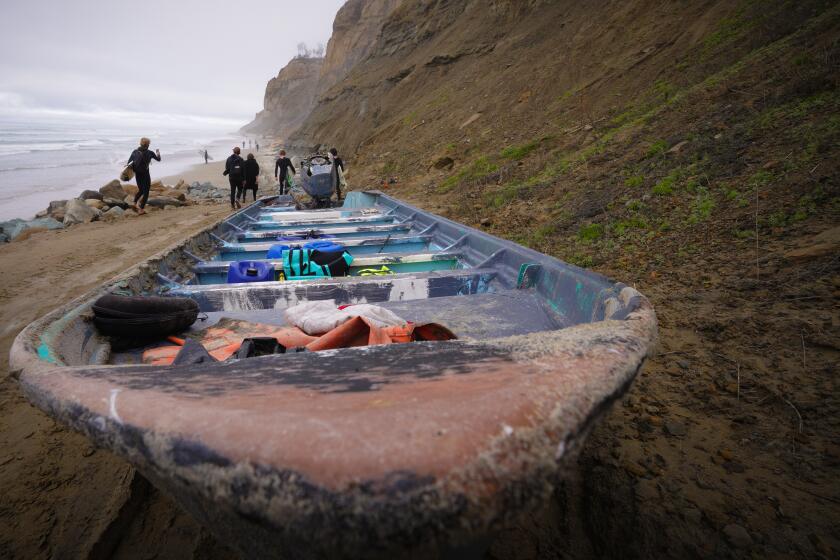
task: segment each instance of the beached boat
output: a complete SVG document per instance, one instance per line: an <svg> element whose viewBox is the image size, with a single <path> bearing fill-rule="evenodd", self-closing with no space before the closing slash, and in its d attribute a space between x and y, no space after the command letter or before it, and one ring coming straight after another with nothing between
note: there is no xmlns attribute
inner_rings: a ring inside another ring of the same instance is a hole
<svg viewBox="0 0 840 560"><path fill-rule="evenodd" d="M656 341L656 318L648 299L632 288L529 249L423 211L377 192L352 192L340 208L299 211L288 196L263 199L26 327L14 341L10 364L30 402L128 461L222 539L251 558L365 557L481 550L496 529L546 502L556 482L573 467L574 458L595 420L626 391ZM146 365L141 362L149 347L101 335L91 320L93 302L108 293L191 298L204 314L183 336L205 336L209 332L240 333L230 324L286 329L283 310L305 301L334 300L337 304L372 303L416 324L434 322L447 328L457 339L286 353L214 363L186 365ZM289 251L275 247L295 236L338 243L353 257L345 276L277 280ZM228 283L230 268L244 262L256 272L273 268L275 275L258 282Z"/></svg>

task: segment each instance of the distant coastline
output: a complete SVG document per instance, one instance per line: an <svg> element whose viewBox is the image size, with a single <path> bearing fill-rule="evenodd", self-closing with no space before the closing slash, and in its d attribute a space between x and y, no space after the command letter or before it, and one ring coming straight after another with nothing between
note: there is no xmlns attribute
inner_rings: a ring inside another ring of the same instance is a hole
<svg viewBox="0 0 840 560"><path fill-rule="evenodd" d="M117 177L128 156L142 135L152 138L152 147L160 149L164 160L160 163L154 162L151 171L153 179L186 175L196 164L204 162L200 153L206 148L215 162L223 161L233 144L239 144L243 138L236 133L200 130L124 131L111 127L87 129L83 123L53 126L41 124L10 123L0 121L0 221L14 218L29 219L48 206L50 201L74 198L84 189L97 189Z"/></svg>

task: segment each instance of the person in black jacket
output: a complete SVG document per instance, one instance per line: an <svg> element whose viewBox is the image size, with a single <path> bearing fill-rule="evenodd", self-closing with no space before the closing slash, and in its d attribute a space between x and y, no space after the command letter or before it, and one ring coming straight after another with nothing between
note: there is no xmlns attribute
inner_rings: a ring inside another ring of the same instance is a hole
<svg viewBox="0 0 840 560"><path fill-rule="evenodd" d="M240 208L241 206L238 200L241 190L244 184L244 161L240 155L241 152L239 147L234 147L232 155L227 158L223 175L228 176L230 184L230 201L232 209Z"/></svg>
<svg viewBox="0 0 840 560"><path fill-rule="evenodd" d="M275 169L274 174L276 178L278 178L280 184L279 187L280 195L285 194L288 175L288 170L291 169L292 176L297 172L290 159L286 155L285 150L280 150L278 158L275 163Z"/></svg>
<svg viewBox="0 0 840 560"><path fill-rule="evenodd" d="M253 198L256 202L256 195L258 188L258 178L260 171L259 165L253 153L249 153L245 162L244 167L245 184L243 189L241 199L244 203L249 189L253 191Z"/></svg>
<svg viewBox="0 0 840 560"><path fill-rule="evenodd" d="M150 143L150 139L143 137L140 141L140 146L131 153L128 163L134 170L138 192L135 196L134 201L134 208L138 214L145 214L145 207L149 197L151 182L149 166L152 159L161 161L160 153L158 149L153 153L149 149ZM140 204L138 209L138 200Z"/></svg>
<svg viewBox="0 0 840 560"><path fill-rule="evenodd" d="M341 187L344 182L343 174L345 169L343 160L339 157L337 149L334 147L329 150L332 157L333 163L340 171L337 175L338 179L336 182L336 190L337 198L340 202L342 199ZM346 183L343 185L346 186Z"/></svg>

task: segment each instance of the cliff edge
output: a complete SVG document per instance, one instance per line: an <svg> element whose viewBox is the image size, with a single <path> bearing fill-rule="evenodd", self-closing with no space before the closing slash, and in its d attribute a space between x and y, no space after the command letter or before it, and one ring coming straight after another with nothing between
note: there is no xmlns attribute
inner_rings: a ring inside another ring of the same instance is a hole
<svg viewBox="0 0 840 560"><path fill-rule="evenodd" d="M308 57L298 57L291 60L277 75L268 82L265 93L263 110L257 113L254 120L239 130L244 133L255 133L276 135L280 137L287 137L297 129L309 114L316 101L320 72L324 62L324 58Z"/></svg>

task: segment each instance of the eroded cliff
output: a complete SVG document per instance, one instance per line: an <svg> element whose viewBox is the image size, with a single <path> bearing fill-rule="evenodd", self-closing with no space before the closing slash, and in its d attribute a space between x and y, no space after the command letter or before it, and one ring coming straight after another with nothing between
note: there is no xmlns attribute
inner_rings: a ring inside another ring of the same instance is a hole
<svg viewBox="0 0 840 560"><path fill-rule="evenodd" d="M257 114L254 121L242 128L242 132L267 134L282 140L290 138L309 115L317 100L334 85L341 81L354 66L369 55L374 46L387 19L404 0L349 0L341 7L336 15L324 58L295 58L268 82L264 98L264 109Z"/></svg>
<svg viewBox="0 0 840 560"><path fill-rule="evenodd" d="M254 121L240 129L245 133L252 133L266 134L284 138L295 131L309 114L317 98L319 78L324 59L313 57L299 57L291 60L277 75L268 82L265 93L263 110L256 114Z"/></svg>
<svg viewBox="0 0 840 560"><path fill-rule="evenodd" d="M404 0L349 0L339 10L334 21L332 35L328 43L324 63L321 70L318 93L322 94L342 79L354 65L368 56L375 45L383 25L390 14L401 4Z"/></svg>

